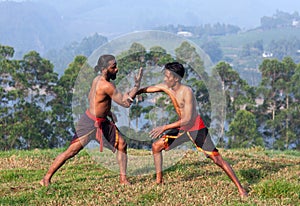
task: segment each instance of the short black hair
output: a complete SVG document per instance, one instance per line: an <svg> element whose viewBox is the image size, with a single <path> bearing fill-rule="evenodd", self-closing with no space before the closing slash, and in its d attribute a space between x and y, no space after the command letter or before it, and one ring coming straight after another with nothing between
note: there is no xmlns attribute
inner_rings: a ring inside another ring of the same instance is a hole
<svg viewBox="0 0 300 206"><path fill-rule="evenodd" d="M109 61L114 60L115 60L115 57L113 55L107 54L103 54L105 55L100 56L98 60L97 64L94 69L96 73L100 71L104 68L107 68L109 65Z"/></svg>
<svg viewBox="0 0 300 206"><path fill-rule="evenodd" d="M175 73L181 77L182 78L184 77L185 71L185 67L184 69L183 65L178 62L170 62L172 63L168 63L165 65L165 69L167 69Z"/></svg>

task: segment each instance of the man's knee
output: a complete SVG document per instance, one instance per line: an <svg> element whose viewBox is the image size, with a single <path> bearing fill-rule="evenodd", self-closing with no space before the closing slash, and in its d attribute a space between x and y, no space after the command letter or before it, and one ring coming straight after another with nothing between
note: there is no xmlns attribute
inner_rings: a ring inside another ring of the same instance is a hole
<svg viewBox="0 0 300 206"><path fill-rule="evenodd" d="M215 155L210 155L209 158L213 160L213 161L216 165L221 166L224 164L224 159L220 156L222 155L213 156Z"/></svg>
<svg viewBox="0 0 300 206"><path fill-rule="evenodd" d="M127 149L127 145L126 141L122 138L120 138L118 144L118 150L120 151L124 151L124 153Z"/></svg>
<svg viewBox="0 0 300 206"><path fill-rule="evenodd" d="M164 148L164 142L159 140L160 141L157 141L153 143L152 144L152 149L153 153L157 153L161 152Z"/></svg>
<svg viewBox="0 0 300 206"><path fill-rule="evenodd" d="M71 158L77 154L78 154L78 153L83 147L80 142L76 142L78 143L75 143L69 146L70 147L66 150L65 155L68 157L66 158Z"/></svg>

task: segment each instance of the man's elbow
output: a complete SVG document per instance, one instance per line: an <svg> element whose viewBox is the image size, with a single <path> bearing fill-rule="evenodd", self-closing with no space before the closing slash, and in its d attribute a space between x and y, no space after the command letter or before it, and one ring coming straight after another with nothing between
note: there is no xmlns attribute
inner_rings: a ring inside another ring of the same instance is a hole
<svg viewBox="0 0 300 206"><path fill-rule="evenodd" d="M193 123L190 118L189 119L185 119L181 120L181 124L182 126L186 126L192 124L193 124Z"/></svg>

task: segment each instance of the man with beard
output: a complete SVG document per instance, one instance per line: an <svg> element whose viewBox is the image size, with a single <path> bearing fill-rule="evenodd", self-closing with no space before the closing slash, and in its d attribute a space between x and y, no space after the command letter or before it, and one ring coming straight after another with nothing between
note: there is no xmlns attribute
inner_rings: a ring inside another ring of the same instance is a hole
<svg viewBox="0 0 300 206"><path fill-rule="evenodd" d="M128 93L124 94L121 93L110 80L115 80L118 69L115 57L109 54L100 56L96 67L95 68L95 72L102 72L94 78L88 97L89 101L89 107L81 117L76 128L76 132L70 145L67 150L57 156L46 174L40 182L41 186L47 186L51 183L51 179L55 172L69 159L75 156L86 145L93 139L99 142L100 146L100 151L102 151L104 146L110 149L114 152L118 149L117 156L120 172L120 184L129 184L129 183L126 177L127 161L127 145L118 129L114 123L114 119L111 110L111 106L112 100L122 106L128 108L132 102L132 97L134 97L140 86L142 75L142 69L141 67L138 74L135 78L135 85ZM107 118L110 117L111 121Z"/></svg>
<svg viewBox="0 0 300 206"><path fill-rule="evenodd" d="M156 170L156 183L160 184L163 183L162 162L162 150L170 150L187 141L192 141L198 150L204 153L208 158L212 159L215 164L222 168L238 189L239 193L241 197L247 197L247 193L240 183L229 163L224 160L218 150L215 146L202 119L199 114L196 107L197 106L197 102L192 90L189 86L182 84L181 81L185 73L183 65L177 62L174 62L165 64L164 75L164 83L151 86L140 89L137 94L145 93L164 92L169 95L179 117L178 121L166 125L155 127L150 133L151 138L160 138L152 144L152 151L154 158L154 162Z"/></svg>

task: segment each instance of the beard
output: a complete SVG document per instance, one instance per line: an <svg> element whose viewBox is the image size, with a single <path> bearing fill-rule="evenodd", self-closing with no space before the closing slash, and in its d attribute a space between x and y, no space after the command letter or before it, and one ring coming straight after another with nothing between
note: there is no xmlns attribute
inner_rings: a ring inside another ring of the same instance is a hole
<svg viewBox="0 0 300 206"><path fill-rule="evenodd" d="M115 80L116 78L116 74L109 74L109 78L112 80Z"/></svg>

